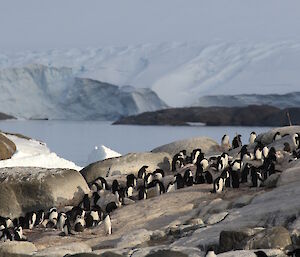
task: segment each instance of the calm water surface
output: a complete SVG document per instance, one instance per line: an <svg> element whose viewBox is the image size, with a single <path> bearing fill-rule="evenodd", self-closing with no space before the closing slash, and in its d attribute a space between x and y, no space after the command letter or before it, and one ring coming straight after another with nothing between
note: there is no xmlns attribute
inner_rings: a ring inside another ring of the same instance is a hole
<svg viewBox="0 0 300 257"><path fill-rule="evenodd" d="M163 126L144 126L122 125L113 125L109 122L97 121L32 121L11 120L7 121L0 121L0 130L11 132L20 133L45 142L51 150L55 152L60 156L72 161L81 166L85 166L88 156L96 145L104 145L122 154L130 152L145 151L149 151L158 146L177 140L198 136L207 136L212 138L219 143L224 133L228 134L231 140L237 132L242 135L242 139L244 143L248 142L249 136L252 131L259 133L267 131L270 127L218 127L196 126L185 127Z"/></svg>

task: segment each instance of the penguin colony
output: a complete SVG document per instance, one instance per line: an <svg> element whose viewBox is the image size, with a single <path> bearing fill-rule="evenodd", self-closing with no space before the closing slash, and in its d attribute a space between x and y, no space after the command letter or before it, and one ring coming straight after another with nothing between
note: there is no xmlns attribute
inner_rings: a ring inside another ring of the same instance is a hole
<svg viewBox="0 0 300 257"><path fill-rule="evenodd" d="M112 232L112 226L110 218L111 213L125 204L125 199L129 198L133 200L142 200L147 199L150 192L157 196L197 184L211 184L212 188L211 193L222 193L227 188L233 188L238 189L242 183L252 187L260 187L265 179L278 171L274 168L277 162L277 153L274 147L269 148L261 143L256 141L256 133L252 132L249 139L249 145L242 145L241 135L235 136L232 142L232 147L228 148L230 145L228 134L223 136L221 142L222 148L227 150L219 155L206 157L200 148L194 149L189 156L185 149L174 155L172 162L173 179L166 184L164 180L165 172L161 169L157 169L153 172L149 171L146 165L140 168L137 175L132 174L128 174L126 178L126 186L122 185L116 178L109 186L105 178L99 177L89 184L91 193L85 195L79 205L65 212L59 212L54 206L47 211L42 210L29 212L23 217L12 219L8 217L0 217L0 241L23 241L27 239L23 234L23 229L27 229L31 230L37 227L46 228L52 228L61 231L61 236L68 236L102 224L104 225L105 234L110 235ZM291 161L300 158L300 132L292 135L294 145L284 144L284 149L288 154ZM107 193L114 195L114 200L107 203L103 207L102 200ZM273 141L279 140L287 135L281 136L278 131L273 137ZM237 153L233 157L229 155L230 151L234 149L238 149ZM214 251L208 251L206 256L214 256ZM191 165L196 166L195 175L190 168ZM255 161L256 165L251 164Z"/></svg>

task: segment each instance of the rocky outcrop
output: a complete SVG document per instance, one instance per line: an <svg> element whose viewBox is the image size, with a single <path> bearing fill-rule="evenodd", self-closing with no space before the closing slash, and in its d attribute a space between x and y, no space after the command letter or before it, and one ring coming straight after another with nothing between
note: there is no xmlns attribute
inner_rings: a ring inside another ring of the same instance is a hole
<svg viewBox="0 0 300 257"><path fill-rule="evenodd" d="M66 169L49 169L29 167L16 167L14 168L4 168L0 169L0 204L0 215L13 218L22 215L26 212L34 210L47 209L53 206L59 207L67 205L77 205L82 199L84 194L89 192L89 189L84 179L78 171Z"/></svg>
<svg viewBox="0 0 300 257"><path fill-rule="evenodd" d="M205 124L211 126L285 126L290 125L286 113L289 112L293 124L300 124L300 108L291 108L282 110L276 107L264 105L252 105L254 106L240 107L201 107L179 108L166 109L153 112L148 112L133 116L125 117L118 120L113 124L126 124L149 125L189 125L192 123L196 123Z"/></svg>
<svg viewBox="0 0 300 257"><path fill-rule="evenodd" d="M194 149L199 148L206 154L212 153L213 152L217 152L221 150L219 146L213 139L206 137L195 137L197 138L193 138L182 140L177 141L164 145L160 146L152 150L153 153L166 152L173 156L177 153L178 153L182 150L186 150L189 155Z"/></svg>
<svg viewBox="0 0 300 257"><path fill-rule="evenodd" d="M233 250L254 249L279 249L283 250L292 245L291 237L288 230L283 227L273 227L268 229L258 228L254 229L246 228L234 231L222 231L220 234L219 251L224 252Z"/></svg>
<svg viewBox="0 0 300 257"><path fill-rule="evenodd" d="M265 145L271 144L273 142L273 138L277 131L278 132L283 136L288 134L291 135L292 135L295 133L300 133L300 126L286 126L284 127L280 127L272 129L265 133L263 133L257 136L256 141L259 142L263 143Z"/></svg>
<svg viewBox="0 0 300 257"><path fill-rule="evenodd" d="M0 243L0 256L3 257L23 257L32 256L37 250L37 249L33 243L27 242L23 242L14 241L10 242L4 242Z"/></svg>
<svg viewBox="0 0 300 257"><path fill-rule="evenodd" d="M78 243L72 243L60 246L51 247L38 252L33 256L40 257L59 257L68 255L81 253L82 254L88 253L92 251L91 246L90 248L87 244L80 242L82 243L76 242Z"/></svg>
<svg viewBox="0 0 300 257"><path fill-rule="evenodd" d="M238 106L259 105L267 104L271 106L276 106L282 109L292 107L300 107L300 92L293 92L286 94L251 94L229 95L209 95L201 96L198 101L197 101L192 105L195 106L209 107L211 106L234 107Z"/></svg>
<svg viewBox="0 0 300 257"><path fill-rule="evenodd" d="M163 152L155 153L150 153L147 152L143 153L132 153L119 157L107 159L99 162L93 163L84 168L80 172L89 184L95 179L100 176L104 177L108 175L128 174L132 173L136 175L141 167L145 165L149 166L149 171L153 171L157 168L160 168L166 171L170 170L171 160L171 156L167 153Z"/></svg>
<svg viewBox="0 0 300 257"><path fill-rule="evenodd" d="M0 131L0 160L5 160L11 158L11 157L16 151L16 145L3 134Z"/></svg>
<svg viewBox="0 0 300 257"><path fill-rule="evenodd" d="M13 119L14 119L16 118L10 115L8 115L4 113L1 113L0 111L0 120Z"/></svg>

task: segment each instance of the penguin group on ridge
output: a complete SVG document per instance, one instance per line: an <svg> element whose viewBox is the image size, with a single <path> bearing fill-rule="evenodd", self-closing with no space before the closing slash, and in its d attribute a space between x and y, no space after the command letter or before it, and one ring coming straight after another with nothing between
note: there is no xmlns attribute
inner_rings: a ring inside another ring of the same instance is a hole
<svg viewBox="0 0 300 257"><path fill-rule="evenodd" d="M222 193L226 187L239 188L241 184L245 184L251 187L261 187L266 179L270 176L280 171L276 170L277 158L277 151L273 146L269 147L261 142L256 140L256 132L251 132L249 139L249 145L242 145L241 135L236 135L232 141L232 147L228 148L230 145L228 134L223 136L221 142L221 147L228 150L219 155L206 157L200 149L194 149L189 157L184 149L173 156L172 163L172 171L184 170L185 165L190 164L196 165L195 177L188 167L183 178L183 183L179 184L178 190L184 186L190 186L194 184L213 184L212 193ZM290 161L300 158L300 133L296 133L292 135L293 145L291 146L288 142L284 142L284 149L279 149L286 152L290 157ZM277 131L273 137L273 142L288 136L288 134L282 135ZM180 174L176 174L175 177L180 181Z"/></svg>
<svg viewBox="0 0 300 257"><path fill-rule="evenodd" d="M228 150L230 144L228 135L223 136L221 142L221 147L226 146L227 150L218 155L210 156L206 156L200 148L196 148L188 155L186 150L182 150L173 156L171 167L173 174L166 179L165 171L161 169L157 169L153 171L149 171L149 166L144 165L139 169L137 176L133 174L127 174L125 183L114 179L110 185L104 177L99 177L92 181L89 186L91 193L85 195L79 205L65 212L59 212L54 206L47 211L41 210L31 211L18 218L12 219L8 217L0 217L0 241L24 241L26 238L23 233L23 229L32 230L37 227L46 228L52 228L61 231L61 235L66 236L72 235L78 232L82 232L87 228L91 228L103 224L105 232L109 236L112 232L112 227L110 216L113 211L126 205L126 199L139 200L144 200L150 197L172 192L186 187L190 187L196 184L212 184L212 193L223 193L225 188L239 188L241 184L246 184L252 187L260 187L266 179L274 173L279 172L276 168L277 160L277 152L275 148L265 145L256 139L256 132L251 132L249 140L249 145L243 145L241 139L241 135L236 135L232 141L232 147ZM283 150L289 155L291 161L300 158L300 132L292 135L293 146L285 142ZM282 135L278 132L273 136L273 141L281 139L288 135ZM109 202L104 201L107 195L113 196ZM213 251L209 251L206 256L213 256ZM191 167L195 166L195 172L193 172Z"/></svg>

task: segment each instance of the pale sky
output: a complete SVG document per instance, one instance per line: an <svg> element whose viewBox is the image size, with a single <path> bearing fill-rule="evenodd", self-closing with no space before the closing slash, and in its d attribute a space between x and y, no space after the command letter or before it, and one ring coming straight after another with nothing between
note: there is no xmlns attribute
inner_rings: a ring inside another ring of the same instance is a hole
<svg viewBox="0 0 300 257"><path fill-rule="evenodd" d="M153 43L171 41L209 41L217 39L230 41L241 40L253 40L258 41L292 39L300 39L300 0L294 0L198 0L80 0L0 0L0 51L12 50L60 48L113 45L123 45L145 43Z"/></svg>

